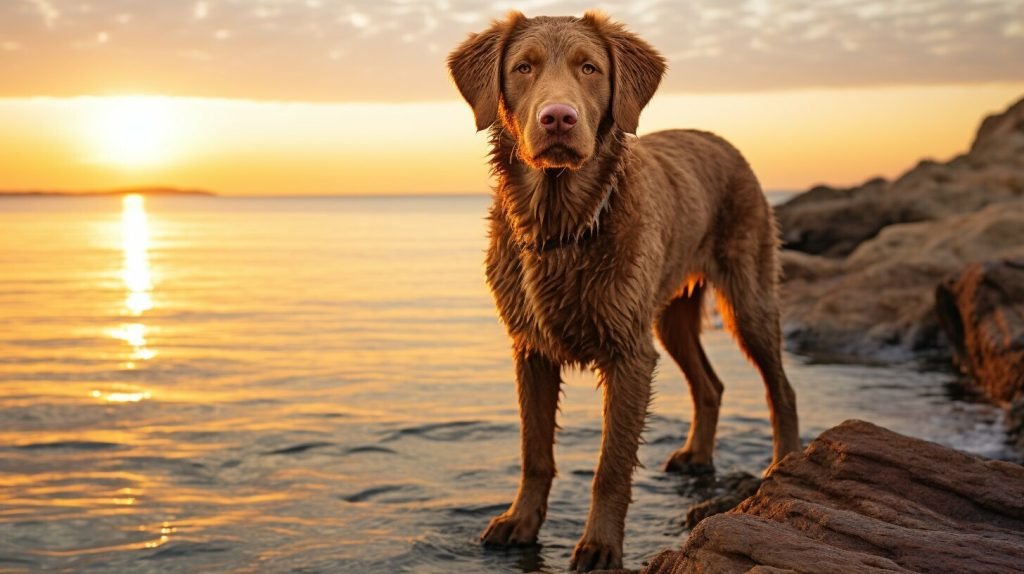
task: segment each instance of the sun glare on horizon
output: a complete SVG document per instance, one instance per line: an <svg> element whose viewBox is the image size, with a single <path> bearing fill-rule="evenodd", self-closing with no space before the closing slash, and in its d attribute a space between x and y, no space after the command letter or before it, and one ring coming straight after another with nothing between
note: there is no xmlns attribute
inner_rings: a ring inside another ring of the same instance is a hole
<svg viewBox="0 0 1024 574"><path fill-rule="evenodd" d="M172 159L177 132L173 109L168 98L156 96L121 96L101 99L94 113L87 136L96 162L127 168L144 168L165 164Z"/></svg>

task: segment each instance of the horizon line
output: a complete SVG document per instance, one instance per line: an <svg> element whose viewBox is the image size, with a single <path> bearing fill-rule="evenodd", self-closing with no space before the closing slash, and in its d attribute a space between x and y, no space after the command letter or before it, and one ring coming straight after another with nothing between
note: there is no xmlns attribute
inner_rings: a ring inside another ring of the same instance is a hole
<svg viewBox="0 0 1024 574"><path fill-rule="evenodd" d="M134 190L91 191L8 191L0 190L0 199L51 198L105 198L129 195L138 195L154 197L176 197L210 199L340 199L348 198L357 199L407 199L427 197L436 198L487 197L492 196L493 191L457 192L435 192L413 193L408 192L388 193L368 193L364 192L350 193L304 194L300 193L294 194L270 193L266 194L250 193L223 193L204 191L198 193L186 191L178 192ZM803 190L785 189L764 189L763 194L792 194L803 193L820 185L815 185Z"/></svg>

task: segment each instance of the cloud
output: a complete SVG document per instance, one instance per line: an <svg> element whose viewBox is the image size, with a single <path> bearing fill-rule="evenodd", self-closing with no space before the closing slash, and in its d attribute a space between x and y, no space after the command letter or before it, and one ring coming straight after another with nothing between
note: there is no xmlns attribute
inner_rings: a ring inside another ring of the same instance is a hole
<svg viewBox="0 0 1024 574"><path fill-rule="evenodd" d="M196 20L202 20L206 19L209 14L209 6L208 2L200 0L195 3L193 9L193 18Z"/></svg>
<svg viewBox="0 0 1024 574"><path fill-rule="evenodd" d="M41 18L44 25L47 29L52 29L55 23L60 16L60 12L56 9L52 3L46 0L27 0L28 4L35 8Z"/></svg>
<svg viewBox="0 0 1024 574"><path fill-rule="evenodd" d="M75 0L25 0L0 3L0 44L19 48L0 51L0 96L69 95L129 90L184 95L319 101L437 100L456 97L444 70L444 54L466 36L514 7L530 14L578 14L593 6L604 10L649 40L670 59L670 72L662 88L670 92L728 92L823 87L973 83L1023 80L1024 70L1018 63L1024 51L1024 0L904 0L898 3L863 0L812 1L808 0L642 0L626 4L572 0L533 0L491 3L480 0L336 0L95 0L87 5ZM117 26L116 42L86 42Z"/></svg>

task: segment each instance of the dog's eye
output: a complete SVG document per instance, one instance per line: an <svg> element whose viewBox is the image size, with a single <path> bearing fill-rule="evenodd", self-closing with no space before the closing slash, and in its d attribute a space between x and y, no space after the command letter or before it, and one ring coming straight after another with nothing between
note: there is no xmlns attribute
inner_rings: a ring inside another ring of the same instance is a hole
<svg viewBox="0 0 1024 574"><path fill-rule="evenodd" d="M527 63L520 63L515 69L518 73L526 74L531 73L532 69L531 65Z"/></svg>
<svg viewBox="0 0 1024 574"><path fill-rule="evenodd" d="M597 72L597 68L593 64L587 63L582 66L582 73L589 75Z"/></svg>

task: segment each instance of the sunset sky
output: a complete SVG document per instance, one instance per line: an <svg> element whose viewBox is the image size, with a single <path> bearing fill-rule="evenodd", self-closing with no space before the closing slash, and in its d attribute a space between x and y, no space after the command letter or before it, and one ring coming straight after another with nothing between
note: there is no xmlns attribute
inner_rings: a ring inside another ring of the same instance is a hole
<svg viewBox="0 0 1024 574"><path fill-rule="evenodd" d="M524 2L268 0L93 0L4 0L0 12L0 189L91 189L147 184L195 187L231 194L473 193L488 189L485 136L474 133L472 115L446 76L445 54L466 36L514 7L528 14L579 14L591 7L601 8L649 40L668 57L670 68L659 93L641 119L640 134L670 127L695 127L719 132L743 149L768 189L800 189L816 183L851 184L876 175L894 176L923 156L942 160L965 150L982 116L1003 109L1024 94L1024 1L916 0L885 2L721 1L602 3L533 0Z"/></svg>

